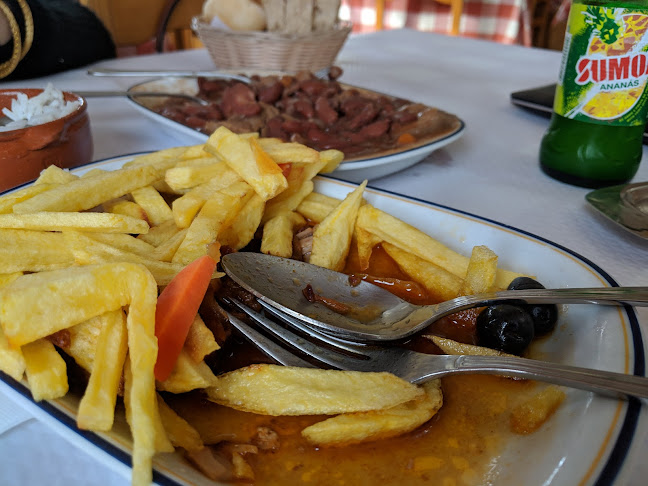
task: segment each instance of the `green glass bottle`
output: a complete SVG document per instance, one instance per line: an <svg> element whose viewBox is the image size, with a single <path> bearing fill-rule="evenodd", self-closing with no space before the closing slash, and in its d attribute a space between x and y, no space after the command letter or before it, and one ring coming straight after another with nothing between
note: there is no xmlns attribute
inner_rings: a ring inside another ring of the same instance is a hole
<svg viewBox="0 0 648 486"><path fill-rule="evenodd" d="M542 140L540 148L540 164L543 171L556 179L579 186L594 188L624 183L630 180L637 172L642 154L642 138L648 110L648 52L648 0L574 0L571 7L563 51L563 56L554 103L554 111L549 127Z"/></svg>

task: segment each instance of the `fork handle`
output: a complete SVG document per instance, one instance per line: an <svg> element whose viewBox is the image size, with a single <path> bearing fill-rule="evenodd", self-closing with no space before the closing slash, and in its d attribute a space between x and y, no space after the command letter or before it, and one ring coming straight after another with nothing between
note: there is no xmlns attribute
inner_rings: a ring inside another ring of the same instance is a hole
<svg viewBox="0 0 648 486"><path fill-rule="evenodd" d="M493 374L534 380L591 391L618 398L631 396L643 398L648 398L648 378L640 376L583 368L524 358L481 356L457 356L453 366L449 366L442 374L449 374L455 372L478 374ZM431 372L429 377L419 380L420 382L440 376Z"/></svg>
<svg viewBox="0 0 648 486"><path fill-rule="evenodd" d="M510 290L493 293L492 303L500 302L505 300L522 301L529 304L574 303L608 305L617 305L648 306L648 286L634 287L572 288L550 289L534 289ZM488 295L467 296L466 301L488 300Z"/></svg>

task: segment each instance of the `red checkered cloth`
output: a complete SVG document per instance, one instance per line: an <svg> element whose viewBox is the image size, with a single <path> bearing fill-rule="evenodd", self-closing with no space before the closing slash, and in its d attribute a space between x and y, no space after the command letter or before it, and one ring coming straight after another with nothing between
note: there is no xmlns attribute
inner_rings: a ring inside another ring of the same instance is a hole
<svg viewBox="0 0 648 486"><path fill-rule="evenodd" d="M460 35L463 36L490 40L502 43L531 45L530 17L526 0L465 0L460 25ZM384 29L390 29L407 27L423 31L428 31L450 34L452 19L449 5L441 4L433 0L385 0ZM376 26L375 0L342 0L341 18L353 22L355 32L366 32L375 30Z"/></svg>

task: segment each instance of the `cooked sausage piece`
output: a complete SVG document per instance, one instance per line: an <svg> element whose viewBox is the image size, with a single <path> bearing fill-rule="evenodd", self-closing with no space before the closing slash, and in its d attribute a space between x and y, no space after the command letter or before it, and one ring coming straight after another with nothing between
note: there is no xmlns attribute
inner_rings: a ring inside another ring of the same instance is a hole
<svg viewBox="0 0 648 486"><path fill-rule="evenodd" d="M257 103L254 91L248 86L239 82L223 90L223 98L221 104L221 110L226 117L239 116L253 116L261 113L261 106Z"/></svg>

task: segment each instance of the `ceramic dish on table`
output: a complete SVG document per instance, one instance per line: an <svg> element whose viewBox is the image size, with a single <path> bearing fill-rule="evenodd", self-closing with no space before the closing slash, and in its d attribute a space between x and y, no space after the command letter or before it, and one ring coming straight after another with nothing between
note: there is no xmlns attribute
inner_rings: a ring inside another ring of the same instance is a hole
<svg viewBox="0 0 648 486"><path fill-rule="evenodd" d="M648 239L648 182L612 186L594 190L586 195L587 202L601 214L624 229L640 237Z"/></svg>
<svg viewBox="0 0 648 486"><path fill-rule="evenodd" d="M407 168L423 160L433 152L457 140L465 133L465 123L456 116L438 110L439 122L433 131L422 136L414 142L388 149L378 148L370 153L349 156L334 172L335 176L354 182L360 182L365 179L372 180ZM157 108L166 101L161 97L132 96L128 97L141 112L177 132L181 132L196 143L204 142L208 137L205 133L158 113ZM147 92L179 93L196 96L199 92L197 80L193 78L183 78L165 77L136 84L128 89L128 93ZM353 87L349 87L366 93L371 96L381 95L372 91Z"/></svg>
<svg viewBox="0 0 648 486"><path fill-rule="evenodd" d="M67 102L77 102L78 106L75 110L63 117L48 122L0 132L0 192L37 178L41 171L52 165L68 168L86 164L92 159L93 145L86 101L75 93L63 92L63 99ZM4 109L10 109L19 92L31 99L43 93L43 89L0 89L0 118Z"/></svg>
<svg viewBox="0 0 648 486"><path fill-rule="evenodd" d="M640 435L636 433L643 410L638 400L619 401L579 390L566 390L566 399L554 415L536 432L530 435L515 435L508 438L500 453L491 461L485 482L500 486L518 486L522 484L571 485L624 485L630 473L626 459L633 449L642 447ZM374 189L367 189L365 196L369 203L415 226L463 254L469 254L473 245L486 245L499 255L500 266L535 276L548 287L578 287L617 286L616 282L594 263L565 248L539 237L496 222L438 205ZM533 355L542 359L573 365L640 375L645 375L645 346L634 309L583 305L573 305L562 310L559 324L553 335L535 344ZM131 443L123 414L118 413L113 431L106 433L81 432L76 428L75 415L79 397L71 394L59 400L34 403L26 386L0 373L0 389L30 410L41 420L50 424L101 462L122 471L127 471L130 460ZM154 461L156 483L167 485L186 484L205 485L215 484L189 465L180 454L159 454ZM315 191L342 199L355 185L337 180L318 176ZM88 165L72 172L79 174L94 168L115 170L133 157L125 156Z"/></svg>

